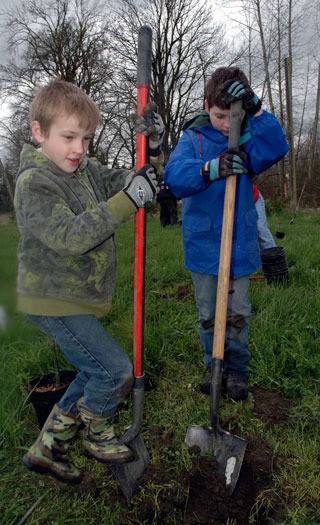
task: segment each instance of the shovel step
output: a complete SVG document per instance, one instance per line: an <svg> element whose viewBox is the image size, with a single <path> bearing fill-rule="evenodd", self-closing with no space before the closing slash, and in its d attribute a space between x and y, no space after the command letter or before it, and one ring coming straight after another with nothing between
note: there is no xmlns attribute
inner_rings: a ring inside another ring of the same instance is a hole
<svg viewBox="0 0 320 525"><path fill-rule="evenodd" d="M189 425L187 431L185 442L189 449L195 447L199 448L201 453L213 452L213 433L211 428L206 427L198 425Z"/></svg>

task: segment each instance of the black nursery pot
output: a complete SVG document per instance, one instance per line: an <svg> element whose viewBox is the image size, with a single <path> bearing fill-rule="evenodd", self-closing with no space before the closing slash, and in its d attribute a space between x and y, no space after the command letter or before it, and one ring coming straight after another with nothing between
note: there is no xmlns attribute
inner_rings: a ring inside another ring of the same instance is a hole
<svg viewBox="0 0 320 525"><path fill-rule="evenodd" d="M288 267L285 255L284 247L275 247L269 248L261 251L261 256L262 266L263 272L269 284L273 283L276 284L287 284L289 275L288 272Z"/></svg>
<svg viewBox="0 0 320 525"><path fill-rule="evenodd" d="M66 391L72 381L76 378L77 372L73 370L60 371L61 385L62 386L56 387L55 380L55 374L53 372L33 378L28 384L26 388L29 393L28 399L32 404L36 413L39 425L42 428L54 405L59 401Z"/></svg>

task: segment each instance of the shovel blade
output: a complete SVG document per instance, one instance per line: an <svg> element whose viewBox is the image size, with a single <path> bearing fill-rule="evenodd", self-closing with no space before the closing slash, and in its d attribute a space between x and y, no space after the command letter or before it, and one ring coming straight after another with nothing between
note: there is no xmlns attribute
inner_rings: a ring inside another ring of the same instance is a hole
<svg viewBox="0 0 320 525"><path fill-rule="evenodd" d="M212 452L215 457L218 466L214 474L224 476L227 489L232 493L237 483L245 453L247 444L246 440L221 429L217 429L207 428L203 426L195 425L190 425L188 428L185 442L189 448L197 446L202 453Z"/></svg>
<svg viewBox="0 0 320 525"><path fill-rule="evenodd" d="M213 452L218 464L217 473L218 474L225 477L226 485L231 494L235 487L238 480L246 449L247 441L226 431L217 428L214 433L213 448Z"/></svg>
<svg viewBox="0 0 320 525"><path fill-rule="evenodd" d="M142 438L139 433L130 443L129 445L135 456L133 461L127 463L111 466L111 470L118 480L120 486L123 494L129 504L134 491L138 489L138 480L142 475L144 471L149 465L149 453Z"/></svg>

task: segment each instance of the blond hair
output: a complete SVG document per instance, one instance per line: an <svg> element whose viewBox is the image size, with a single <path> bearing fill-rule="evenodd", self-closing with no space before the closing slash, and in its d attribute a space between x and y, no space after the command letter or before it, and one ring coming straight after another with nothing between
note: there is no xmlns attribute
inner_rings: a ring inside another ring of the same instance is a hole
<svg viewBox="0 0 320 525"><path fill-rule="evenodd" d="M39 89L31 104L29 114L30 122L38 121L43 135L48 135L51 125L56 118L62 115L69 116L74 115L78 118L80 127L86 130L96 128L100 119L100 112L97 106L94 102L84 91L74 84L58 79L54 79L45 86Z"/></svg>

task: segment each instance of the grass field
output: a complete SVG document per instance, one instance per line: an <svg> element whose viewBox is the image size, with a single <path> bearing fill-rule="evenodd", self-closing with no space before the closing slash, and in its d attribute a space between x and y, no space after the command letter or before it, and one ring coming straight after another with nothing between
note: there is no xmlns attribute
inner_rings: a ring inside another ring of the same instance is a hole
<svg viewBox="0 0 320 525"><path fill-rule="evenodd" d="M16 249L18 234L14 221L0 226L0 305L6 310L7 326L0 333L1 352L0 415L0 524L38 525L95 524L122 525L128 524L181 525L192 522L185 519L188 495L183 494L181 508L177 504L180 479L192 466L192 459L183 441L189 423L208 425L208 399L197 390L203 371L203 358L197 332L197 316L189 273L184 269L180 226L161 229L157 216L149 215L147 230L146 295L145 308L145 370L148 387L145 398L145 416L141 432L151 456L151 465L156 469L161 465L167 474L165 478L149 477L132 499L132 508L128 508L110 471L102 465L87 459L81 454L81 440L77 440L71 450L72 459L86 472L84 482L76 487L65 485L50 478L31 473L21 465L21 458L38 434L37 420L24 388L30 378L52 369L48 340L15 310ZM286 234L278 244L285 247L290 273L290 286L269 286L264 279L252 279L251 284L252 320L250 333L251 369L249 402L245 404L222 400L221 419L229 422L230 429L245 438L253 433L266 443L278 464L270 473L268 483L261 485L246 524L320 525L320 445L319 434L320 400L320 276L319 211L299 211L292 225L289 211L281 211L268 216L271 232L282 231ZM130 220L117 231L119 269L112 313L104 322L105 327L130 354L132 350L133 252L133 224ZM284 422L270 426L254 412L256 387L277 394L290 404L289 418ZM120 432L131 420L130 399L119 414L118 427ZM175 495L174 503L164 511L164 502L173 491ZM265 522L258 516L262 506L265 510ZM223 524L239 525L231 518ZM164 437L170 437L169 446L164 445ZM193 520L192 524L209 522Z"/></svg>

